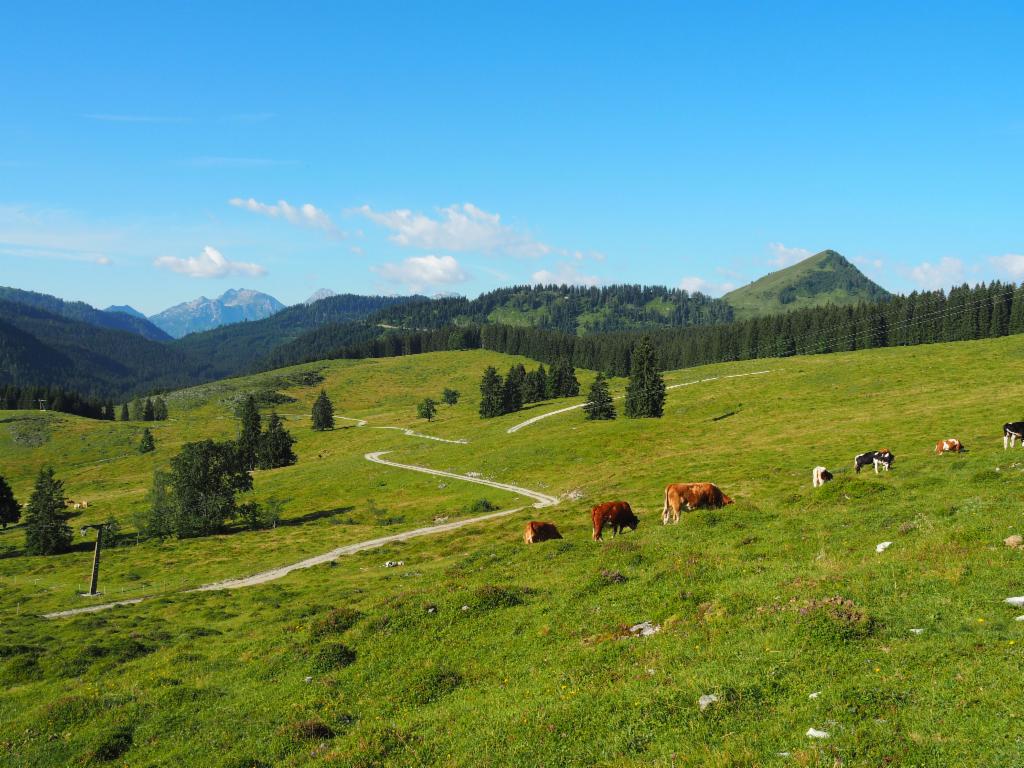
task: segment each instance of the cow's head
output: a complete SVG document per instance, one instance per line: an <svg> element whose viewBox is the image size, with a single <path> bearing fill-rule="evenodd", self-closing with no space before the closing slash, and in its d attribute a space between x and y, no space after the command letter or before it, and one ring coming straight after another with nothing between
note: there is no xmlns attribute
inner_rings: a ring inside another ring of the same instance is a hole
<svg viewBox="0 0 1024 768"><path fill-rule="evenodd" d="M723 506L726 505L733 504L734 502L735 501L726 495L724 493L722 496L722 502Z"/></svg>

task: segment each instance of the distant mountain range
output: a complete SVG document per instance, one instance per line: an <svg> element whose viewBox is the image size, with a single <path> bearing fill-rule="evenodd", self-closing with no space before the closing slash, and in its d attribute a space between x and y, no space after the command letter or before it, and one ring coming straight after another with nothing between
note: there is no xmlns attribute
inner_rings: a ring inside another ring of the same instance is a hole
<svg viewBox="0 0 1024 768"><path fill-rule="evenodd" d="M203 297L173 306L149 318L151 322L176 339L188 334L203 331L238 322L264 319L283 309L285 305L270 295L249 289L230 289L214 300Z"/></svg>
<svg viewBox="0 0 1024 768"><path fill-rule="evenodd" d="M834 251L824 251L798 264L770 274L719 299L675 289L653 286L621 285L596 288L560 285L503 287L472 299L457 297L332 295L326 289L315 292L307 301L287 308L269 295L250 290L229 290L213 301L205 297L170 308L149 319L127 304L100 310L83 303L12 288L0 288L0 385L63 386L88 396L117 397L166 389L298 362L332 357L396 330L427 330L455 326L498 324L546 329L580 335L649 329L718 325L740 319L828 304L840 305L889 299L890 294L863 275L855 266Z"/></svg>

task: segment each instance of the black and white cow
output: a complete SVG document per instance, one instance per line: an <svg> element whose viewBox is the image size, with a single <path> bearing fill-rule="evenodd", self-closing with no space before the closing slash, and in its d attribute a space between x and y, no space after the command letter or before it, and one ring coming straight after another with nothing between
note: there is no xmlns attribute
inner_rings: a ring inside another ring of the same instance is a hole
<svg viewBox="0 0 1024 768"><path fill-rule="evenodd" d="M1014 447L1016 439L1021 439L1022 448L1024 448L1024 422L1012 422L1003 425L1003 432L1004 450L1008 448Z"/></svg>
<svg viewBox="0 0 1024 768"><path fill-rule="evenodd" d="M885 471L889 470L894 460L893 454L887 449L882 450L862 453L855 457L854 467L856 472L859 473L863 467L873 464L875 473L878 474L880 465Z"/></svg>
<svg viewBox="0 0 1024 768"><path fill-rule="evenodd" d="M833 477L832 473L827 470L824 466L816 466L812 472L812 486L816 488L823 486L825 482L831 481Z"/></svg>

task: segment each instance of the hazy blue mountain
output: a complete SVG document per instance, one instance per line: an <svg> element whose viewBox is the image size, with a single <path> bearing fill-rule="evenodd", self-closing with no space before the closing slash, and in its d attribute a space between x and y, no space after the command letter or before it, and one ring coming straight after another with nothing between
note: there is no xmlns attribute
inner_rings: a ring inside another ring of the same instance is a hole
<svg viewBox="0 0 1024 768"><path fill-rule="evenodd" d="M159 328L144 317L136 317L130 314L121 312L107 312L80 301L66 301L50 295L8 287L0 287L0 299L35 308L63 318L79 321L96 327L129 332L154 341L167 341L170 337Z"/></svg>
<svg viewBox="0 0 1024 768"><path fill-rule="evenodd" d="M113 305L104 309L105 312L118 312L142 319L148 319L145 314L128 305Z"/></svg>
<svg viewBox="0 0 1024 768"><path fill-rule="evenodd" d="M326 288L322 288L316 291L303 302L305 305L309 305L320 300L338 295L335 291Z"/></svg>
<svg viewBox="0 0 1024 768"><path fill-rule="evenodd" d="M171 307L149 318L151 322L175 338L180 338L189 334L245 321L262 320L284 309L284 305L272 296L250 289L231 289L215 299L203 297Z"/></svg>

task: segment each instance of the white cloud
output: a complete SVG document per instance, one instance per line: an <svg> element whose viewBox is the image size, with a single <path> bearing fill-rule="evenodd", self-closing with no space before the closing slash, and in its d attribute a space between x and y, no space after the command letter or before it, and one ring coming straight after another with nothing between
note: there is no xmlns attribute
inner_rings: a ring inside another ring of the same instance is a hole
<svg viewBox="0 0 1024 768"><path fill-rule="evenodd" d="M211 246L205 246L200 256L186 259L167 256L157 258L153 263L155 267L168 269L174 272L196 278L215 278L239 275L244 275L258 277L266 274L266 269L259 265L252 263L231 261L225 257L216 249Z"/></svg>
<svg viewBox="0 0 1024 768"><path fill-rule="evenodd" d="M964 279L964 265L961 260L949 257L943 257L936 265L926 261L910 269L910 277L919 287L929 290L934 290L962 283Z"/></svg>
<svg viewBox="0 0 1024 768"><path fill-rule="evenodd" d="M1019 279L1024 276L1024 254L1011 254L1013 253L991 258L989 260L991 264L1014 279Z"/></svg>
<svg viewBox="0 0 1024 768"><path fill-rule="evenodd" d="M797 263L813 255L812 252L806 249L797 247L788 247L783 244L778 242L768 244L769 250L774 254L772 259L770 259L770 263L780 268L783 268Z"/></svg>
<svg viewBox="0 0 1024 768"><path fill-rule="evenodd" d="M691 293L699 292L712 296L719 296L732 290L736 287L734 283L730 282L712 282L698 276L688 276L683 278L679 281L678 288L685 290Z"/></svg>
<svg viewBox="0 0 1024 768"><path fill-rule="evenodd" d="M400 262L391 262L370 268L389 282L404 285L414 292L433 286L456 284L467 280L468 276L454 257L448 256L428 255L408 258Z"/></svg>
<svg viewBox="0 0 1024 768"><path fill-rule="evenodd" d="M230 205L255 213L273 218L280 218L297 225L317 228L334 235L342 234L333 223L329 215L324 211L309 203L297 207L290 205L287 201L281 200L274 204L261 203L253 198L244 199L235 197L228 201Z"/></svg>
<svg viewBox="0 0 1024 768"><path fill-rule="evenodd" d="M591 287L600 285L603 281L598 277L581 273L575 265L563 263L554 272L545 269L534 272L531 277L532 283L544 285L557 284L577 285Z"/></svg>
<svg viewBox="0 0 1024 768"><path fill-rule="evenodd" d="M112 264L112 260L108 257L104 255L100 255L94 259L94 263L102 266L106 266Z"/></svg>
<svg viewBox="0 0 1024 768"><path fill-rule="evenodd" d="M538 258L551 252L551 247L502 223L499 214L486 212L469 203L441 208L437 219L405 209L381 212L373 210L369 205L360 206L355 212L393 232L390 239L398 245L441 250L457 251L498 252L525 258Z"/></svg>

